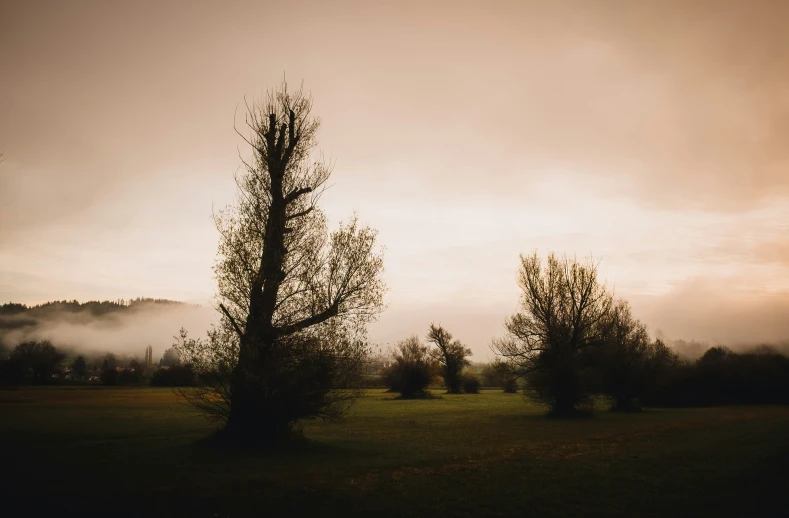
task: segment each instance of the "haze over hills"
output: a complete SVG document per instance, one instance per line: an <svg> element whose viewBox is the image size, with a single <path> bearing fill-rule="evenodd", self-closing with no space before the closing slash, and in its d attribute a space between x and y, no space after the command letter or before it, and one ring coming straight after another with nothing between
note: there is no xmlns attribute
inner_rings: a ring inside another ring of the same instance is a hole
<svg viewBox="0 0 789 518"><path fill-rule="evenodd" d="M55 301L29 307L23 304L10 303L0 306L0 345L7 349L27 340L48 340L63 350L96 351L141 355L146 345L151 345L156 353L160 354L173 343L173 337L181 327L185 327L196 336L202 335L215 320L215 312L213 308L164 299L139 298L126 301Z"/></svg>
<svg viewBox="0 0 789 518"><path fill-rule="evenodd" d="M10 350L21 342L32 340L48 340L65 351L109 352L140 357L147 345L152 345L157 356L172 345L174 336L182 326L194 337L202 337L211 325L218 322L217 313L212 307L166 299L139 298L128 300L104 301L53 301L31 306L13 302L0 305L0 349ZM767 346L789 357L789 341L755 336L750 341L745 335L737 335L738 340L703 341L694 340L692 336L674 336L656 328L652 333L663 340L685 358L696 359L712 346L723 344L737 351L751 350L761 346ZM469 344L474 350L473 361L485 363L494 357L487 349L487 342ZM397 330L375 323L371 336L372 342L384 346L392 343L378 340L379 336L394 335ZM426 315L416 311L403 320L418 329ZM497 317L503 321L506 312ZM491 315L491 328L495 318Z"/></svg>

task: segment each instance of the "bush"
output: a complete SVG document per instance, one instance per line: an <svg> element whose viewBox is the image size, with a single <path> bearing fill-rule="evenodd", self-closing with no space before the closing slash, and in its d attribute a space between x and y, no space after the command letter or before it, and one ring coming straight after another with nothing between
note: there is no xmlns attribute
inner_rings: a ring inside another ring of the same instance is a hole
<svg viewBox="0 0 789 518"><path fill-rule="evenodd" d="M482 378L483 386L488 387L499 387L503 389L505 393L517 393L518 389L518 381L508 370L506 364L499 360L495 361L484 366L482 370Z"/></svg>
<svg viewBox="0 0 789 518"><path fill-rule="evenodd" d="M509 377L511 378L505 378L502 384L502 387L505 393L517 393L518 389L518 382L516 379Z"/></svg>
<svg viewBox="0 0 789 518"><path fill-rule="evenodd" d="M151 378L150 383L153 386L186 387L194 386L195 373L191 365L177 365L167 368L161 368L156 371Z"/></svg>
<svg viewBox="0 0 789 518"><path fill-rule="evenodd" d="M118 384L122 385L140 383L142 376L140 370L130 369L122 369L118 374Z"/></svg>
<svg viewBox="0 0 789 518"><path fill-rule="evenodd" d="M432 380L436 369L428 353L428 348L422 345L418 337L412 336L398 343L393 354L394 358L393 362L383 369L382 376L392 392L399 392L403 398L421 397L428 394L427 388Z"/></svg>
<svg viewBox="0 0 789 518"><path fill-rule="evenodd" d="M114 386L119 384L119 374L117 370L112 368L102 370L100 377L100 381L102 385L109 386Z"/></svg>
<svg viewBox="0 0 789 518"><path fill-rule="evenodd" d="M463 391L468 394L478 394L480 389L481 383L473 372L466 372L463 376L462 381Z"/></svg>

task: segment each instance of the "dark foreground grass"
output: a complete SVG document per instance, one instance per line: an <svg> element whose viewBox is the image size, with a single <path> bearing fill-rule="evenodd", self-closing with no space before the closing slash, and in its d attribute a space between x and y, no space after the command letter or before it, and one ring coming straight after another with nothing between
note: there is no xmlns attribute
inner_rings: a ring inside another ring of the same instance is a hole
<svg viewBox="0 0 789 518"><path fill-rule="evenodd" d="M343 422L305 424L306 445L291 447L290 451L246 453L219 449L202 440L213 428L180 403L168 389L60 389L0 391L0 436L2 451L1 516L77 515L154 516L531 516L548 517L571 516L789 516L789 407L743 407L679 410L652 410L637 414L600 412L590 419L554 420L543 418L541 409L527 405L520 396L495 392L420 400L397 400L382 392L370 392Z"/></svg>

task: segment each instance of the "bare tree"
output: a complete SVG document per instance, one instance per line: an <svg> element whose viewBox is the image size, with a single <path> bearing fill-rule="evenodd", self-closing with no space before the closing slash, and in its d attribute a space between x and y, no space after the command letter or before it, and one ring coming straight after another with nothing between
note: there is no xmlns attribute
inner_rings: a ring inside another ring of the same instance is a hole
<svg viewBox="0 0 789 518"><path fill-rule="evenodd" d="M183 394L210 415L222 421L226 436L247 439L270 439L288 435L297 419L336 416L357 393L348 388L366 352L366 326L383 308L383 258L376 246L376 231L359 223L356 216L329 235L325 216L317 204L330 175L330 167L315 154L319 120L311 116L312 99L301 89L291 93L284 82L278 89L270 91L263 102L247 105L246 122L250 136L242 136L252 149L253 159L244 162L243 172L236 177L238 195L236 204L214 217L220 234L219 256L214 269L218 283L218 307L223 321L204 341L180 337L182 360L204 370L202 388Z"/></svg>
<svg viewBox="0 0 789 518"><path fill-rule="evenodd" d="M621 411L639 411L642 399L658 388L670 370L678 362L678 357L660 340L651 340L646 326L633 316L631 308L626 301L620 300L613 306L610 316L609 334L605 346L596 351L592 359L599 376L601 391L612 399L612 410Z"/></svg>
<svg viewBox="0 0 789 518"><path fill-rule="evenodd" d="M430 350L430 354L441 366L441 373L447 388L447 392L453 394L457 394L461 393L462 381L462 370L471 363L465 358L473 353L458 340L453 340L453 335L441 326L436 326L431 323L427 337L428 342L433 343L436 347Z"/></svg>
<svg viewBox="0 0 789 518"><path fill-rule="evenodd" d="M492 348L502 359L512 375L526 380L526 394L533 399L549 405L553 414L560 414L575 411L578 406L589 401L589 389L584 374L585 366L582 355L585 349L604 345L611 322L612 296L598 280L597 268L591 259L583 264L572 258L557 258L552 252L548 257L544 268L536 253L526 257L522 256L518 281L521 289L521 312L514 315L505 323L507 334L504 338L494 340Z"/></svg>

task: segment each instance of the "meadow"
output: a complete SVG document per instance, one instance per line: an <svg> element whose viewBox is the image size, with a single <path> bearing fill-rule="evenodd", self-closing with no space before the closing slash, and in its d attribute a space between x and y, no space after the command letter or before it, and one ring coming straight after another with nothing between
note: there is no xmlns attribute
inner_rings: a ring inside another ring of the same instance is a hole
<svg viewBox="0 0 789 518"><path fill-rule="evenodd" d="M221 449L204 440L214 427L181 403L169 388L45 387L0 391L0 439L2 443L2 496L4 516L39 515L44 512L65 515L166 516L478 516L784 516L789 510L786 494L789 487L789 406L749 406L683 409L652 409L632 415L598 411L592 419L558 420L543 417L544 409L526 403L520 395L485 390L479 395L448 395L428 400L399 400L384 391L369 391L341 422L305 422L302 430L307 441L283 451L246 452Z"/></svg>

